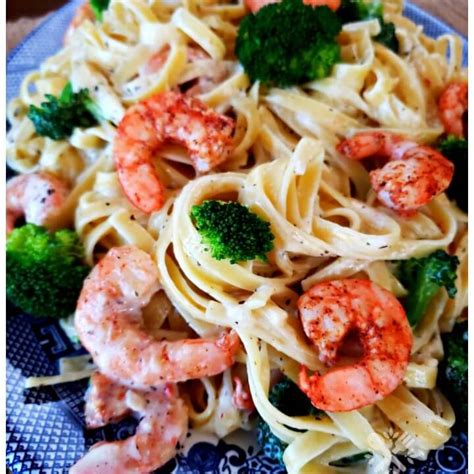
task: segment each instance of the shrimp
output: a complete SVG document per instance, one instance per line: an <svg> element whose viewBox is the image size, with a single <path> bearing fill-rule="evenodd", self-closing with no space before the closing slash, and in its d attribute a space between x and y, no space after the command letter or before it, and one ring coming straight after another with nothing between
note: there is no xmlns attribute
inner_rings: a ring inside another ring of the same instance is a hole
<svg viewBox="0 0 474 474"><path fill-rule="evenodd" d="M341 4L341 0L303 0L303 4L315 7L322 6L326 6L330 8L330 9L334 11L338 10ZM255 13L263 7L269 4L276 3L280 0L246 0L245 2L247 6L251 11L253 13Z"/></svg>
<svg viewBox="0 0 474 474"><path fill-rule="evenodd" d="M439 97L438 104L439 115L447 134L452 134L460 138L464 138L465 134L465 126L463 118L468 106L468 84L464 82L451 82L444 90Z"/></svg>
<svg viewBox="0 0 474 474"><path fill-rule="evenodd" d="M122 441L96 443L83 458L78 461L70 470L70 474L114 474L118 473L137 474L152 472L163 465L176 455L176 445L183 439L188 427L188 418L187 409L182 399L180 399L176 385L167 384L147 393L128 389L126 396L126 403L140 416L140 422L134 435Z"/></svg>
<svg viewBox="0 0 474 474"><path fill-rule="evenodd" d="M119 179L126 195L130 202L145 213L150 213L158 210L164 205L164 187L159 178L153 165L153 157L165 140L186 146L198 172L206 172L223 162L229 157L232 150L232 135L235 122L230 118L216 113L199 100L176 92L164 92L136 104L128 109L118 128L113 153L117 168Z"/></svg>
<svg viewBox="0 0 474 474"><path fill-rule="evenodd" d="M169 45L164 47L155 53L149 58L142 71L143 74L153 74L158 72L162 69L166 62L168 58L170 50ZM210 59L210 56L202 49L198 47L188 46L187 51L187 62L192 63L196 61Z"/></svg>
<svg viewBox="0 0 474 474"><path fill-rule="evenodd" d="M206 61L206 73L194 76L185 74L186 79L185 82L178 84L179 88L187 95L193 96L206 93L213 89L217 84L225 79L229 75L231 67L228 62L214 60L201 48L194 46L187 46L187 63L192 64L201 61ZM140 74L145 75L156 74L162 69L168 59L170 48L166 46L150 56L147 62L141 70Z"/></svg>
<svg viewBox="0 0 474 474"><path fill-rule="evenodd" d="M233 379L235 386L232 398L232 402L234 407L241 410L252 411L256 408L253 402L248 384L244 384L239 376L235 376Z"/></svg>
<svg viewBox="0 0 474 474"><path fill-rule="evenodd" d="M71 22L68 27L64 36L64 44L67 45L69 44L75 31L84 21L88 20L95 21L95 16L88 0L86 2L77 8L73 18Z"/></svg>
<svg viewBox="0 0 474 474"><path fill-rule="evenodd" d="M358 160L374 156L387 158L391 160L381 168L370 172L371 184L376 193L379 200L387 207L393 209L401 214L409 215L428 203L438 195L448 188L454 175L454 165L440 153L431 147L419 145L400 136L386 132L371 131L358 133L352 137L341 142L337 148L339 152L352 159Z"/></svg>
<svg viewBox="0 0 474 474"><path fill-rule="evenodd" d="M86 393L85 414L86 426L90 429L94 429L102 427L110 423L118 422L130 413L130 410L126 403L126 398L127 388L123 386L116 384L99 372L95 372L91 377L89 387Z"/></svg>
<svg viewBox="0 0 474 474"><path fill-rule="evenodd" d="M149 390L158 385L168 382L179 382L218 374L233 365L235 356L240 347L240 340L235 332L226 333L217 339L191 339L175 341L158 341L144 331L142 323L141 310L159 288L157 266L148 254L131 245L111 249L94 269L86 280L80 295L75 316L75 324L78 335L83 345L91 354L100 371L113 381L134 389Z"/></svg>
<svg viewBox="0 0 474 474"><path fill-rule="evenodd" d="M408 323L405 311L394 295L369 280L358 280L347 279L320 283L314 286L299 298L298 308L305 333L318 348L320 361L330 366L337 362L338 352L346 337L353 331L357 331L363 350L363 356L357 363L347 366L339 366L331 369L323 375L315 374L309 378L306 367L302 366L299 376L299 386L317 408L332 412L350 411L372 404L388 395L398 387L403 379L408 363L412 345L412 333Z"/></svg>
<svg viewBox="0 0 474 474"><path fill-rule="evenodd" d="M6 189L6 230L8 235L14 228L16 220L24 216L26 221L25 222L48 226L50 222L60 211L69 193L69 187L61 180L52 174L44 172L25 174L14 177L7 182Z"/></svg>

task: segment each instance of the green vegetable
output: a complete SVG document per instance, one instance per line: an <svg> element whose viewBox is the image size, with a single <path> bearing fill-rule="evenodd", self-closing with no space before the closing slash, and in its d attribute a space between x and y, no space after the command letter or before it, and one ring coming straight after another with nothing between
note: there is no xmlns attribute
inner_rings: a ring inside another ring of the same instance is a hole
<svg viewBox="0 0 474 474"><path fill-rule="evenodd" d="M335 461L329 463L329 465L337 467L345 467L352 466L356 464L363 463L367 462L372 456L372 453L368 452L362 452L357 454L350 456L345 457Z"/></svg>
<svg viewBox="0 0 474 474"><path fill-rule="evenodd" d="M441 153L455 165L455 171L453 179L447 191L448 196L457 202L458 206L463 210L467 212L468 210L468 140L457 138L456 136L450 135L441 142L438 147Z"/></svg>
<svg viewBox="0 0 474 474"><path fill-rule="evenodd" d="M399 49L399 42L395 33L396 29L394 24L390 22L386 23L383 16L383 3L379 0L370 1L360 0L343 0L342 4L337 13L343 23L353 22L374 19L378 19L381 26L381 31L374 39L387 47L397 53Z"/></svg>
<svg viewBox="0 0 474 474"><path fill-rule="evenodd" d="M445 353L445 357L440 367L439 374L439 385L444 388L444 392L452 402L456 415L457 421L462 427L467 427L468 401L468 328L467 321L456 324L452 332L447 334L443 335L443 340Z"/></svg>
<svg viewBox="0 0 474 474"><path fill-rule="evenodd" d="M84 250L76 233L70 230L62 230L50 234L45 228L32 224L27 224L14 230L8 237L6 247L6 288L7 296L11 302L22 310L35 316L49 316L59 318L66 317L74 312L83 281L91 269L83 263Z"/></svg>
<svg viewBox="0 0 474 474"><path fill-rule="evenodd" d="M408 295L404 301L404 305L407 315L409 321L412 326L416 326L422 319L432 298L436 295L440 288L445 287L450 298L454 298L457 291L455 284L457 276L457 268L459 264L459 260L457 256L451 256L442 250L438 250L427 256L422 258L413 258L401 262L398 269L399 277L401 282L408 291Z"/></svg>
<svg viewBox="0 0 474 474"><path fill-rule="evenodd" d="M252 81L260 80L263 84L284 87L326 77L330 74L333 65L340 60L340 47L336 40L342 26L336 14L325 6L316 8L304 5L301 0L283 0L282 2L266 5L255 14L248 15L242 21L239 28L235 52Z"/></svg>
<svg viewBox="0 0 474 474"><path fill-rule="evenodd" d="M100 110L90 97L87 89L82 89L77 93L73 93L71 83L68 83L63 90L59 98L46 93L47 102L43 102L39 108L33 105L29 106L28 116L33 123L36 131L39 135L48 137L54 140L60 140L69 137L76 127L88 128L95 125L101 118Z"/></svg>
<svg viewBox="0 0 474 474"><path fill-rule="evenodd" d="M284 413L289 416L301 416L310 415L319 416L322 412L313 407L307 396L301 391L297 385L285 376L281 381L274 385L269 394L269 400L273 406ZM271 432L270 428L264 420L260 418L257 429L257 441L266 456L283 463L282 455L288 444L283 442Z"/></svg>
<svg viewBox="0 0 474 474"><path fill-rule="evenodd" d="M371 19L383 19L383 5L381 1L377 0L372 1L356 0L343 0L340 8L338 9L337 13L343 23L347 23Z"/></svg>
<svg viewBox="0 0 474 474"><path fill-rule="evenodd" d="M398 53L399 47L399 42L396 36L396 29L394 24L390 22L388 23L381 21L381 31L375 38L375 40L382 44L396 53Z"/></svg>
<svg viewBox="0 0 474 474"><path fill-rule="evenodd" d="M110 1L111 0L90 0L90 4L91 8L94 13L95 16L98 21L102 21L103 16L103 12L108 9Z"/></svg>
<svg viewBox="0 0 474 474"><path fill-rule="evenodd" d="M229 259L231 263L257 259L267 261L266 253L273 249L273 243L274 237L270 228L270 224L252 212L246 207L236 202L226 202L215 200L208 200L199 205L192 206L191 217L197 229L203 238L202 243L208 246L212 256L215 260Z"/></svg>

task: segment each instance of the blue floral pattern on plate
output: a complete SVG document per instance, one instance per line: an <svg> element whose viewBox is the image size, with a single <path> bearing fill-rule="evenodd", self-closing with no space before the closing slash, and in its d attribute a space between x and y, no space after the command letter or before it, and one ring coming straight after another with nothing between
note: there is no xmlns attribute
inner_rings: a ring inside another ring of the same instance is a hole
<svg viewBox="0 0 474 474"><path fill-rule="evenodd" d="M57 361L62 357L82 354L83 350L68 339L57 322L49 319L34 319L16 312L13 308L7 307L7 384L6 464L13 473L34 474L63 474L95 442L105 439L123 439L131 434L135 426L133 420L91 431L84 432L83 397L87 381L59 385L54 387L27 390L23 389L25 378L34 375L52 375L57 373ZM238 432L221 441L209 434L190 432L175 458L158 470L158 474L284 474L286 469L260 454L253 433ZM12 51L7 60L7 100L13 98L18 92L21 82L25 75L37 68L45 58L55 53L61 46L63 34L76 8L84 0L75 0L50 16L19 45ZM450 441L441 449L431 454L425 462L401 459L408 473L467 473L467 438L465 434L455 433ZM416 22L424 25L427 34L437 36L454 30L409 3L405 13ZM464 58L467 64L467 47Z"/></svg>

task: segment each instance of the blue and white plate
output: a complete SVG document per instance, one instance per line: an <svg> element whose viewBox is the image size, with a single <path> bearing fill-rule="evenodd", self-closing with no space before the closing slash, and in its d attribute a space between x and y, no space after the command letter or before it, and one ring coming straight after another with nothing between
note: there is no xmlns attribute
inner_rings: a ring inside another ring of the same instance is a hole
<svg viewBox="0 0 474 474"><path fill-rule="evenodd" d="M81 354L81 348L72 344L56 321L49 319L33 319L25 315L14 314L14 308L7 308L7 428L6 464L13 473L34 474L63 474L95 442L105 439L121 439L130 435L135 426L130 422L86 432L84 428L83 397L87 381L27 390L23 389L25 378L34 375L52 375L57 373L57 361L62 357ZM200 433L190 433L176 458L160 469L158 473L193 474L221 473L236 474L284 474L285 469L260 453L253 434L238 432L221 441L213 436ZM61 46L63 34L73 15L75 8L84 0L75 0L52 14L19 45L12 51L7 60L7 100L17 96L22 79L26 74L38 68L43 60L57 51ZM444 448L432 453L426 462L416 462L405 459L401 460L409 473L467 473L467 436L456 432ZM448 26L412 5L407 5L406 15L424 26L426 34L434 36L454 31ZM467 63L467 48L464 56Z"/></svg>

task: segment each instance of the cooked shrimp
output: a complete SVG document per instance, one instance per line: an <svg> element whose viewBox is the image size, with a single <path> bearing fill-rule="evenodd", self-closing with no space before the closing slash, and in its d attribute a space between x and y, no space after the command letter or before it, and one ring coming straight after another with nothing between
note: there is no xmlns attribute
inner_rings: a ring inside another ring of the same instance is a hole
<svg viewBox="0 0 474 474"><path fill-rule="evenodd" d="M85 397L85 418L87 428L92 429L99 428L111 423L117 422L130 413L130 409L126 403L126 398L127 388L121 385L116 384L98 371L91 375L90 384Z"/></svg>
<svg viewBox="0 0 474 474"><path fill-rule="evenodd" d="M279 3L279 0L245 0L245 3L252 13L256 13L262 8L267 5L275 3Z"/></svg>
<svg viewBox="0 0 474 474"><path fill-rule="evenodd" d="M393 294L368 280L357 280L348 279L320 283L314 286L299 298L298 307L304 330L307 336L318 347L320 360L331 367L338 359L338 353L346 337L353 331L357 331L363 350L363 356L358 362L352 365L333 368L323 375L315 374L309 377L305 366L301 368L299 379L300 388L306 393L315 407L331 412L350 411L372 404L388 395L401 384L408 364L412 343L412 335L404 309Z"/></svg>
<svg viewBox="0 0 474 474"><path fill-rule="evenodd" d="M452 134L462 139L465 135L464 115L468 107L468 84L464 82L452 82L444 89L439 98L438 105L439 115L447 134Z"/></svg>
<svg viewBox="0 0 474 474"><path fill-rule="evenodd" d="M309 377L306 368L302 365L299 377L300 388L310 398L313 405L319 409L334 412L355 410L380 400L395 390L402 382L408 364L412 343L412 335L404 309L392 293L367 280L352 280L348 279L321 283L314 286L299 299L298 308L305 333L318 348L320 360L329 366L338 361L338 352L346 338L353 331L357 331L363 350L363 356L358 362L352 365L333 368L323 375L315 374Z"/></svg>
<svg viewBox="0 0 474 474"><path fill-rule="evenodd" d="M239 376L235 376L233 379L235 385L234 392L232 398L232 402L235 408L242 410L251 411L255 410L255 406L253 402L248 384L244 384Z"/></svg>
<svg viewBox="0 0 474 474"><path fill-rule="evenodd" d="M335 12L339 8L341 4L341 0L303 0L303 3L314 7L323 6L327 6ZM255 13L263 7L269 4L278 3L279 0L246 0L245 2L247 6L251 11L253 13Z"/></svg>
<svg viewBox="0 0 474 474"><path fill-rule="evenodd" d="M419 145L400 136L385 132L361 132L341 142L338 146L338 151L349 158L358 160L374 156L378 157L387 158L391 160L381 168L370 172L371 183L380 201L386 206L393 209L402 214L409 214L430 202L434 198L448 188L454 173L454 165L440 153L431 147Z"/></svg>
<svg viewBox="0 0 474 474"><path fill-rule="evenodd" d="M228 62L214 60L201 48L194 46L187 46L187 62L190 64L201 61L206 61L207 70L205 74L194 77L187 75L186 82L178 85L182 89L186 88L185 94L193 96L200 94L204 94L208 92L229 75L230 71ZM139 73L145 75L156 74L163 68L169 56L170 48L166 46L152 55Z"/></svg>
<svg viewBox="0 0 474 474"><path fill-rule="evenodd" d="M218 339L191 339L175 341L157 341L143 330L141 314L141 310L150 300L159 287L156 265L148 254L131 245L111 249L92 271L85 281L79 300L75 316L75 324L78 335L83 345L91 354L100 371L109 378L130 388L146 390L167 382L177 382L219 374L233 364L235 355L241 346L237 334L233 332L225 334Z"/></svg>
<svg viewBox="0 0 474 474"><path fill-rule="evenodd" d="M6 189L6 230L9 234L14 228L16 220L24 216L26 222L35 224L48 226L50 222L59 212L69 192L68 186L58 178L50 173L40 172L41 173L22 174L11 179L7 182Z"/></svg>
<svg viewBox="0 0 474 474"><path fill-rule="evenodd" d="M131 390L127 391L126 400L129 407L135 411L140 418L140 422L134 435L122 441L106 442L100 442L94 445L85 456L76 463L70 470L70 474L115 474L119 473L140 474L152 472L163 465L175 456L177 443L181 441L186 433L188 425L187 407L179 396L176 385L167 384L148 393Z"/></svg>
<svg viewBox="0 0 474 474"><path fill-rule="evenodd" d="M155 53L149 58L142 71L143 74L152 74L160 71L166 62L169 56L170 48L166 46ZM201 48L192 46L188 46L187 51L187 62L190 63L200 60L210 59L210 56Z"/></svg>
<svg viewBox="0 0 474 474"><path fill-rule="evenodd" d="M95 16L90 5L89 1L87 1L77 8L74 16L66 31L64 38L64 44L66 45L70 42L73 35L76 30L84 21L88 20L95 21Z"/></svg>
<svg viewBox="0 0 474 474"><path fill-rule="evenodd" d="M129 108L119 125L114 145L114 156L120 181L125 193L132 204L144 212L149 213L160 209L164 202L164 188L153 165L154 156L163 143L167 141L185 145L198 172L206 172L223 162L229 157L232 149L232 136L234 121L230 118L216 113L199 100L176 92L165 92L140 102Z"/></svg>
<svg viewBox="0 0 474 474"><path fill-rule="evenodd" d="M329 7L330 9L334 11L338 10L341 5L341 0L303 0L303 3L314 7L325 6Z"/></svg>

